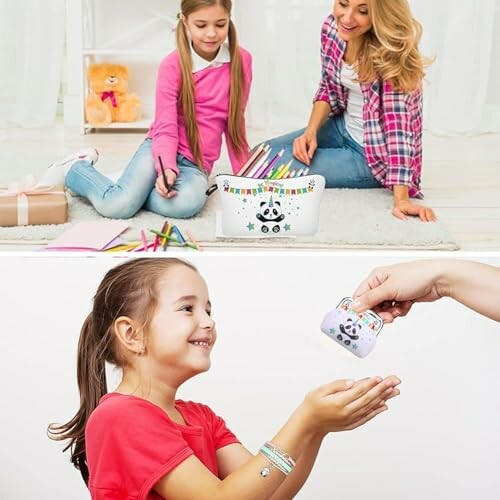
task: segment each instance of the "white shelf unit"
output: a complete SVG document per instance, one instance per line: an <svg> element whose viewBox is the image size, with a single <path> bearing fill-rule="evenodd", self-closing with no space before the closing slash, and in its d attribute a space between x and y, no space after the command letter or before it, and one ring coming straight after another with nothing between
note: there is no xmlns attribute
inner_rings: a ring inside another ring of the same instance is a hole
<svg viewBox="0 0 500 500"><path fill-rule="evenodd" d="M80 66L79 105L79 123L82 134L92 131L139 129L144 130L149 128L154 116L155 86L158 66L162 58L175 48L175 29L178 4L176 0L105 0L77 0L78 4L75 9L74 0L66 0L72 4L72 8L67 3L68 15L73 15L73 24L68 20L68 27L77 25L75 17L79 16L80 40L75 43L78 33L73 38L73 43L70 43L68 32L68 57ZM125 64L130 70L129 92L137 93L142 102L142 119L136 122L126 123L113 123L105 127L96 127L85 122L85 100L88 94L87 69L91 63ZM70 46L75 53L73 59L70 54Z"/></svg>

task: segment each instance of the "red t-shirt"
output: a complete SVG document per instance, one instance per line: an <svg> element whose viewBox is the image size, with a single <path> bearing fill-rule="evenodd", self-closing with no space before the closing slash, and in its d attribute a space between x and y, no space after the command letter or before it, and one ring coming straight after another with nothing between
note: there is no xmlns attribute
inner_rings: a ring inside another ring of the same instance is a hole
<svg viewBox="0 0 500 500"><path fill-rule="evenodd" d="M98 406L90 415L85 432L87 461L90 473L89 486L93 500L150 500L162 498L151 489L157 482L187 458L194 454L214 475L218 476L218 469L215 450L240 441L227 428L224 421L207 406L192 402L176 401L176 408L184 418L186 425L174 423L163 410L154 404L139 397L111 393L102 397Z"/></svg>

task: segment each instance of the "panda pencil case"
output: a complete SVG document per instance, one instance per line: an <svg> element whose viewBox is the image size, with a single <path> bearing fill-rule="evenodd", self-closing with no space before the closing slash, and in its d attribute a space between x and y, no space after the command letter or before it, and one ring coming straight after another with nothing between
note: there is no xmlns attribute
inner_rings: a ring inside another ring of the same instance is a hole
<svg viewBox="0 0 500 500"><path fill-rule="evenodd" d="M314 234L318 228L321 197L325 187L325 178L319 175L309 175L285 179L254 178L223 174L217 176L216 180L220 201L218 208L222 233L226 237L246 237L252 238L297 236Z"/></svg>
<svg viewBox="0 0 500 500"><path fill-rule="evenodd" d="M383 320L375 313L369 310L359 314L352 310L351 307L353 300L350 298L344 298L337 307L328 313L323 320L321 327L321 331L336 342L359 358L364 358L372 351L375 346L377 338L383 327Z"/></svg>

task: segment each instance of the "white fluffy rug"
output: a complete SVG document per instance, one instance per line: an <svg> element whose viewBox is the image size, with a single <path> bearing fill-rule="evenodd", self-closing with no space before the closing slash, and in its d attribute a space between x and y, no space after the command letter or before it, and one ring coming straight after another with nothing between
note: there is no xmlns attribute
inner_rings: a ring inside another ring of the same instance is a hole
<svg viewBox="0 0 500 500"><path fill-rule="evenodd" d="M187 220L172 220L182 232L187 228L204 247L255 247L264 248L331 249L337 248L388 249L458 250L459 246L456 241L441 222L431 223L424 223L416 219L400 221L393 217L390 211L392 200L392 194L381 189L365 190L330 189L324 192L321 207L318 233L310 237L266 239L216 239L215 228L215 215L219 202L217 193L211 196L205 208L197 217ZM87 202L79 198L69 197L69 223L61 225L15 227L0 228L0 241L14 241L41 245L53 239L69 228L71 224L78 221L103 219ZM140 229L161 229L165 218L142 210L137 216L127 221L131 227L123 234L123 239L129 241L138 241Z"/></svg>

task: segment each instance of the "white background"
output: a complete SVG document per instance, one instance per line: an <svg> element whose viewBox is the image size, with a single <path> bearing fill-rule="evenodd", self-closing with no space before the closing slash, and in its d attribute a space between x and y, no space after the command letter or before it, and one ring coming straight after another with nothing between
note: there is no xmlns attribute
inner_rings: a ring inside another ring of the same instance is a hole
<svg viewBox="0 0 500 500"><path fill-rule="evenodd" d="M272 436L309 389L338 378L396 374L402 379L401 396L390 403L390 410L359 430L328 436L314 470L299 498L317 500L383 498L387 500L415 500L440 498L493 500L500 497L500 477L498 473L498 449L500 445L500 395L498 390L500 337L499 325L449 300L416 306L410 316L384 327L375 350L364 361L356 358L322 334L319 327L325 313L351 292L374 266L409 259L404 257L302 255L298 256L193 256L190 260L197 265L208 283L219 333L211 371L196 378L183 387L178 396L210 404L249 449L255 451L261 443ZM76 383L76 349L80 326L89 309L92 296L105 271L122 259L67 257L48 258L23 256L0 259L2 282L2 340L0 436L0 496L1 500L49 499L85 499L89 497L78 473L61 452L62 445L50 441L45 435L48 422L65 422L74 415L78 402ZM500 258L481 260L500 266Z"/></svg>

